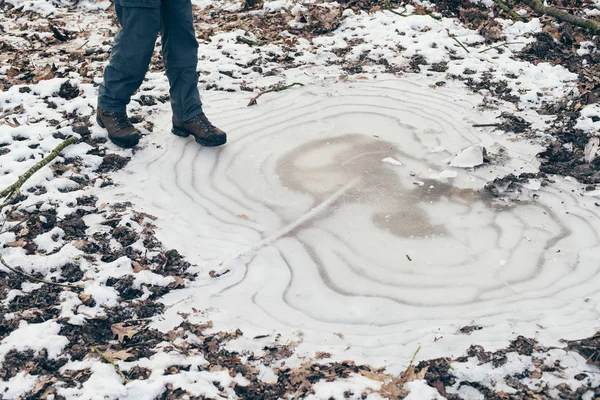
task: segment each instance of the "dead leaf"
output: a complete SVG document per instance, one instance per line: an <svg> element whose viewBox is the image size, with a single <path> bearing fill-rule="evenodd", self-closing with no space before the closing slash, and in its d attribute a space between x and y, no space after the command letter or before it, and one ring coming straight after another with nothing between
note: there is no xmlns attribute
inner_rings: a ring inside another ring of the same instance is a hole
<svg viewBox="0 0 600 400"><path fill-rule="evenodd" d="M84 248L85 247L90 244L90 242L85 240L78 240L73 243L73 245L74 247L80 250Z"/></svg>
<svg viewBox="0 0 600 400"><path fill-rule="evenodd" d="M185 282L181 277L175 276L174 279L174 288L178 288L185 287Z"/></svg>
<svg viewBox="0 0 600 400"><path fill-rule="evenodd" d="M237 215L238 218L246 220L249 218L246 214L241 214Z"/></svg>
<svg viewBox="0 0 600 400"><path fill-rule="evenodd" d="M125 323L119 323L111 325L111 329L112 333L118 337L119 342L123 342L126 337L130 339L139 332L140 325L128 326L124 326Z"/></svg>
<svg viewBox="0 0 600 400"><path fill-rule="evenodd" d="M335 333L333 334L337 336L341 339L344 340L344 335L341 333Z"/></svg>
<svg viewBox="0 0 600 400"><path fill-rule="evenodd" d="M23 240L18 240L16 241L10 242L5 245L8 247L23 247L25 243Z"/></svg>
<svg viewBox="0 0 600 400"><path fill-rule="evenodd" d="M134 355L134 354L129 353L129 349L125 349L117 351L110 349L103 352L104 356L112 361L117 360L121 360L125 361L135 356Z"/></svg>
<svg viewBox="0 0 600 400"><path fill-rule="evenodd" d="M226 274L230 272L230 270L228 269L226 270L221 272L217 272L213 270L212 269L209 273L209 276L212 278L217 278Z"/></svg>
<svg viewBox="0 0 600 400"><path fill-rule="evenodd" d="M358 371L361 375L371 380L379 382L385 382L390 377L385 374L377 373L369 370L362 370L362 369Z"/></svg>
<svg viewBox="0 0 600 400"><path fill-rule="evenodd" d="M28 242L22 247L26 250L26 254L30 255L31 254L35 253L35 252L37 249L37 245L33 242Z"/></svg>
<svg viewBox="0 0 600 400"><path fill-rule="evenodd" d="M148 270L148 267L146 267L142 265L138 262L137 261L133 261L132 264L132 268L135 274L143 270Z"/></svg>
<svg viewBox="0 0 600 400"><path fill-rule="evenodd" d="M33 395L37 394L45 389L50 384L57 382L57 379L53 377L53 378L48 377L44 376L39 379L36 384L33 390Z"/></svg>
<svg viewBox="0 0 600 400"><path fill-rule="evenodd" d="M92 298L92 296L83 292L79 294L79 298L84 304Z"/></svg>
<svg viewBox="0 0 600 400"><path fill-rule="evenodd" d="M540 379L542 377L542 373L538 370L534 370L529 374L529 378L532 379Z"/></svg>

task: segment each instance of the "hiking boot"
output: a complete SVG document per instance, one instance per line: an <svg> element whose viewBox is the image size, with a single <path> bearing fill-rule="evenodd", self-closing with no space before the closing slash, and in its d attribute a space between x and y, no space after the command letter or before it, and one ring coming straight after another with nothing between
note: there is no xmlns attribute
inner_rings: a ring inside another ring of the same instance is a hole
<svg viewBox="0 0 600 400"><path fill-rule="evenodd" d="M103 111L102 109L98 107L97 112L96 120L99 125L107 130L109 138L114 144L124 148L130 148L136 146L139 142L140 134L127 117L126 113L108 112Z"/></svg>
<svg viewBox="0 0 600 400"><path fill-rule="evenodd" d="M226 133L216 127L209 121L204 113L202 113L188 121L180 122L173 118L172 133L178 136L185 137L192 135L195 138L196 142L203 146L212 147L220 146L226 143L227 139Z"/></svg>

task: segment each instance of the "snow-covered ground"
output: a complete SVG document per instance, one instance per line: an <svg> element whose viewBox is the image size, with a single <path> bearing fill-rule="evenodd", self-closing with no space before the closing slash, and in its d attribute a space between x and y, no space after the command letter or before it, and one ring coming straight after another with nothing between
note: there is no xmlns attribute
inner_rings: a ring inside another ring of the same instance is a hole
<svg viewBox="0 0 600 400"><path fill-rule="evenodd" d="M247 44L257 38L242 29L219 32L219 21L196 28L217 30L200 48L200 83L203 93L206 114L230 135L227 146L211 150L171 134L167 79L155 64L128 111L146 121L137 125L146 135L135 152L99 142L106 134L100 127L83 123L93 114L101 73L115 29L107 2L87 2L72 10L59 2L13 0L9 3L32 12L16 20L3 16L3 42L30 54L31 65L47 73L46 79L3 88L0 113L0 189L4 189L69 135L83 136L85 141L68 147L57 160L26 181L16 207L5 207L0 234L1 254L6 263L48 280L65 279L68 265L77 264L83 290L61 290L56 304L24 311L17 304L44 289L44 283L3 284L0 389L3 398L156 398L168 391L170 397L258 398L239 389L255 385L250 376L271 387L296 374L300 377L288 397L337 398L485 398L487 389L517 396L544 387L544 395L556 398L564 387L590 400L600 383L600 370L561 341L591 337L600 327L597 317L600 310L600 192L563 176L525 178L520 186L500 178L539 171L538 153L544 149L549 118L535 112L542 104L557 102L577 91L576 75L563 66L522 61L514 58L544 26L536 17L526 23L498 20L502 46L491 46L482 35L452 19L417 13L419 4L372 13L344 10L339 28L323 36L307 37L316 6L332 13L338 3L267 1L251 15L284 15L291 32L281 31L273 42L259 46ZM88 354L77 357L69 329L84 329L109 320L113 336L87 345ZM28 350L59 365L55 376L8 365ZM533 125L527 136L495 129L501 113L516 114ZM161 304L161 312L115 319L114 310L148 302ZM586 105L576 126L594 136L598 131L598 106ZM52 32L34 30L60 19L60 30L86 32L62 43L53 43ZM183 272L166 271L172 262L164 249L177 249L191 266ZM198 15L207 7L234 12L242 7L236 1L196 2ZM252 107L247 105L259 90L297 82L304 85L262 95ZM305 378L329 363L352 373ZM211 356L216 345L221 362L243 364L253 373L221 366ZM538 342L527 351L510 342L520 335ZM15 64L0 67L0 77L19 77ZM436 361L445 359L454 381L445 380ZM129 163L110 173L110 154ZM154 332L141 344L127 342L141 332ZM130 277L131 299L118 283ZM30 316L55 309L48 321ZM84 57L64 57L59 48ZM137 345L151 348L147 354L136 350ZM478 95L468 88L481 83ZM423 74L402 73L412 67ZM69 84L79 93L70 97ZM344 365L347 359L362 367Z"/></svg>

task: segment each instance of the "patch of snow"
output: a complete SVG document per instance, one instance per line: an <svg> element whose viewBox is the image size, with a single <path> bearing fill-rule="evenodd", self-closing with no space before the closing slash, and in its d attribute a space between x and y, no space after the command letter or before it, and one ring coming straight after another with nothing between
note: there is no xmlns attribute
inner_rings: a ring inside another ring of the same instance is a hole
<svg viewBox="0 0 600 400"><path fill-rule="evenodd" d="M0 395L2 399L9 400L18 400L22 399L24 395L33 390L37 381L37 376L23 372L19 372L13 377L6 381L0 379Z"/></svg>
<svg viewBox="0 0 600 400"><path fill-rule="evenodd" d="M600 103L593 103L585 106L581 111L579 119L575 127L576 129L580 129L586 132L592 133L596 133L600 134Z"/></svg>
<svg viewBox="0 0 600 400"><path fill-rule="evenodd" d="M30 349L36 351L46 349L48 353L48 358L54 359L58 357L62 350L68 343L68 339L64 336L58 335L62 326L55 321L51 320L36 324L30 324L22 320L19 325L18 329L14 330L0 342L0 362L4 360L5 355L11 350L15 350L22 351Z"/></svg>
<svg viewBox="0 0 600 400"><path fill-rule="evenodd" d="M399 161L391 157L388 157L381 160L381 161L388 164L396 166L403 166L403 164Z"/></svg>
<svg viewBox="0 0 600 400"><path fill-rule="evenodd" d="M474 145L462 150L450 161L449 165L453 167L466 168L472 168L483 164L483 147L480 145Z"/></svg>

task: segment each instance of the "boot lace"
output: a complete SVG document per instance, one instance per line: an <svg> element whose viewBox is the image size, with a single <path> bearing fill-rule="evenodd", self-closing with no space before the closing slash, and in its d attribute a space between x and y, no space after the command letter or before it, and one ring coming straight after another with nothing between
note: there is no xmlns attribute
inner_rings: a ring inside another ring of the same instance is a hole
<svg viewBox="0 0 600 400"><path fill-rule="evenodd" d="M208 119L204 113L202 113L192 118L192 120L188 122L191 123L199 123L202 129L206 134L213 133L216 129L216 128Z"/></svg>
<svg viewBox="0 0 600 400"><path fill-rule="evenodd" d="M125 113L111 113L110 116L115 123L117 129L121 130L132 126L131 121L130 121Z"/></svg>

